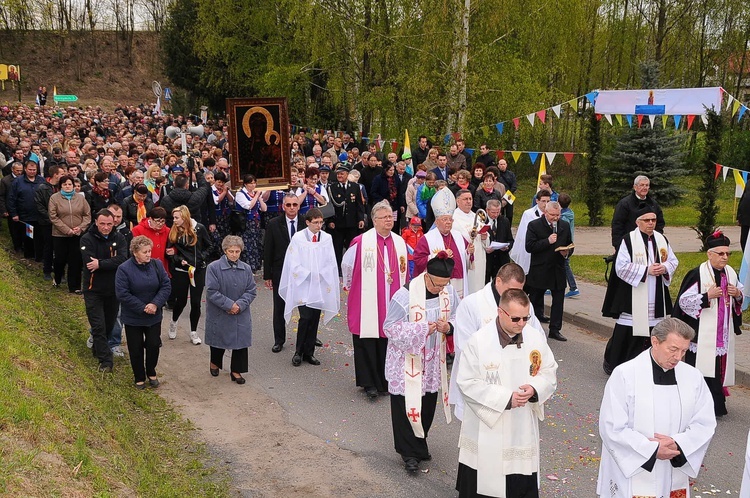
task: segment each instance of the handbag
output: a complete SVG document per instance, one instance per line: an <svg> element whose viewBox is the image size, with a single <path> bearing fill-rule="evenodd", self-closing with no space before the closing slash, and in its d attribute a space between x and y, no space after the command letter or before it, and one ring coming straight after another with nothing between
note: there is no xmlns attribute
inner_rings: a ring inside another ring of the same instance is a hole
<svg viewBox="0 0 750 498"><path fill-rule="evenodd" d="M235 234L240 234L244 233L246 226L247 215L245 211L234 210L230 213L229 222L229 227L231 232Z"/></svg>
<svg viewBox="0 0 750 498"><path fill-rule="evenodd" d="M331 218L335 216L335 209L332 203L331 202L327 202L327 203L318 207L322 213L323 215L323 219L326 219Z"/></svg>

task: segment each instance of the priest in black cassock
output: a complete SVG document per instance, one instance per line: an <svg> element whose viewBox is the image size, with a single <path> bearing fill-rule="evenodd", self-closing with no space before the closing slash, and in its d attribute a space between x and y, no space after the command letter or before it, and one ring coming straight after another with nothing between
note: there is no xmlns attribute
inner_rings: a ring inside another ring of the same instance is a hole
<svg viewBox="0 0 750 498"><path fill-rule="evenodd" d="M685 357L686 363L696 367L703 374L714 400L714 411L716 416L727 415L726 403L727 387L735 384L735 346L734 335L741 334L743 291L743 284L738 280L737 273L728 265L730 240L721 231L716 231L706 239L708 260L692 270L685 276L676 300L673 316L682 319L696 331L696 335L691 342Z"/></svg>
<svg viewBox="0 0 750 498"><path fill-rule="evenodd" d="M678 261L664 236L656 231L657 215L651 204L643 203L638 206L636 222L637 228L626 235L622 240L616 254L615 273L610 278L602 309L602 315L617 319L612 335L606 346L603 365L604 371L609 375L615 367L634 358L650 346L650 330L672 312L672 303L668 288L678 265Z"/></svg>

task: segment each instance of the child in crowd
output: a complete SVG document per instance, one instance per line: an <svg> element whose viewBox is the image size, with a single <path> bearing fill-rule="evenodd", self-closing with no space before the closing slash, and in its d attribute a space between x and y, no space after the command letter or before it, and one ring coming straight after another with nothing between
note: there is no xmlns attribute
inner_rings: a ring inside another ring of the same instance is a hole
<svg viewBox="0 0 750 498"><path fill-rule="evenodd" d="M565 193L561 193L558 197L558 201L560 205L561 209L560 219L567 221L570 226L571 236L571 240L574 241L574 211L569 207L572 201L571 197ZM580 295L574 275L570 267L570 257L575 249L572 249L565 261L565 266L567 282L570 289L565 295L566 298L571 298Z"/></svg>
<svg viewBox="0 0 750 498"><path fill-rule="evenodd" d="M411 218L408 226L403 228L401 235L407 245L409 275L410 279L414 277L413 270L414 272L414 266L413 255L418 242L424 235L420 218L415 216Z"/></svg>

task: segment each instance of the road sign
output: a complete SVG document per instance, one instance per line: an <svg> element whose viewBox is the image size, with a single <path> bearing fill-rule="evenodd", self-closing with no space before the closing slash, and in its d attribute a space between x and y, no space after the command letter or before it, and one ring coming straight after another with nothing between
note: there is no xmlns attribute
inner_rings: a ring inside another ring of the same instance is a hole
<svg viewBox="0 0 750 498"><path fill-rule="evenodd" d="M55 97L54 95L54 100L58 102L74 102L78 100L78 97L75 95L56 95Z"/></svg>

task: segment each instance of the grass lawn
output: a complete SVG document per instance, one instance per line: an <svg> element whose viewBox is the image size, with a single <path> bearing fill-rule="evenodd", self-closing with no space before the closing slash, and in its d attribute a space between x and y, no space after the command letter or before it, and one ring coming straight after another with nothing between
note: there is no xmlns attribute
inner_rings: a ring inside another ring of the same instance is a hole
<svg viewBox="0 0 750 498"><path fill-rule="evenodd" d="M39 267L29 268L8 254L7 235L0 238L0 401L0 496L229 496L229 480L224 470L211 467L206 449L192 438L192 426L152 390L136 391L133 387L132 372L127 361L117 360L114 375L96 372L96 362L85 345L88 327L81 297L52 289L49 282L43 282Z"/></svg>

